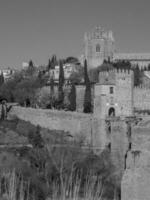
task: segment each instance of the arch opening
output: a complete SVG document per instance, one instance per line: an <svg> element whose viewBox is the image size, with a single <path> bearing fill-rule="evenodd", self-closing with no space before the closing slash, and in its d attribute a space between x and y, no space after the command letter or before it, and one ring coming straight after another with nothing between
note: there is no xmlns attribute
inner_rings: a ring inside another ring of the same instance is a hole
<svg viewBox="0 0 150 200"><path fill-rule="evenodd" d="M109 108L108 112L108 116L113 117L115 116L115 110L112 106L111 108Z"/></svg>

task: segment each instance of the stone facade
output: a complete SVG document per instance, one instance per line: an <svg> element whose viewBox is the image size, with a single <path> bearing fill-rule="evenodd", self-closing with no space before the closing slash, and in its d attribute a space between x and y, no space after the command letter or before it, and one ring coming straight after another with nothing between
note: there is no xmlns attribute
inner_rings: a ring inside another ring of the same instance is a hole
<svg viewBox="0 0 150 200"><path fill-rule="evenodd" d="M116 62L122 60L126 61L130 61L133 66L134 66L138 65L140 68L141 69L145 67L149 67L148 66L150 63L150 53L114 53L113 58L114 62Z"/></svg>
<svg viewBox="0 0 150 200"><path fill-rule="evenodd" d="M46 109L41 109L27 108L16 106L14 106L11 110L8 115L9 119L14 119L12 118L16 117L23 120L28 121L35 125L39 125L44 128L47 128L51 130L62 130L69 133L72 137L71 136L72 139L79 138L77 139L82 138L83 142L84 141L85 145L92 146L95 151L95 152L100 153L98 152L104 150L107 144L107 137L105 129L105 120L100 120L96 118L93 114L87 114L76 112L62 111Z"/></svg>
<svg viewBox="0 0 150 200"><path fill-rule="evenodd" d="M150 88L141 86L139 87L134 87L134 80L133 71L123 70L109 70L111 71L100 72L99 75L99 81L94 87L94 96L93 94L94 102L94 115L100 118L104 119L108 116L130 116L135 115L140 112L150 111Z"/></svg>
<svg viewBox="0 0 150 200"><path fill-rule="evenodd" d="M150 53L120 53L115 51L115 42L112 31L105 31L100 27L96 27L90 32L92 33L85 33L84 40L84 55L82 56L82 60L87 59L88 65L90 70L91 69L100 66L103 62L105 60L110 60L116 62L121 60L130 61L133 66L135 66L138 64L140 68L142 68L147 67L150 63Z"/></svg>
<svg viewBox="0 0 150 200"><path fill-rule="evenodd" d="M112 31L107 32L105 31L100 27L96 27L91 33L85 33L84 40L84 55L87 60L87 61L89 68L97 67L98 66L102 64L104 60L112 60L113 56L114 48L114 40Z"/></svg>
<svg viewBox="0 0 150 200"><path fill-rule="evenodd" d="M135 110L150 110L150 88L144 87L135 87L133 91L133 95L134 107Z"/></svg>
<svg viewBox="0 0 150 200"><path fill-rule="evenodd" d="M99 75L99 83L95 85L94 104L94 114L99 117L104 119L108 116L129 116L133 115L133 73L134 72L130 71L112 70L114 71L104 72L100 72Z"/></svg>

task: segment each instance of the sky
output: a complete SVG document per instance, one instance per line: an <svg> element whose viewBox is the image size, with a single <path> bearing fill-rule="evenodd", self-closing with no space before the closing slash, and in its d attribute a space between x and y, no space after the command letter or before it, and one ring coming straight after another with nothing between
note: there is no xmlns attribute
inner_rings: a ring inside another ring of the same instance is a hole
<svg viewBox="0 0 150 200"><path fill-rule="evenodd" d="M50 57L54 54L56 54L58 58L65 58L70 56L79 57L83 52L83 44L84 32L90 32L95 26L99 25L106 30L112 30L114 34L116 50L119 52L140 53L150 52L150 0L0 0L0 66L5 67L22 68L22 62L28 62L31 58L36 65L47 64Z"/></svg>

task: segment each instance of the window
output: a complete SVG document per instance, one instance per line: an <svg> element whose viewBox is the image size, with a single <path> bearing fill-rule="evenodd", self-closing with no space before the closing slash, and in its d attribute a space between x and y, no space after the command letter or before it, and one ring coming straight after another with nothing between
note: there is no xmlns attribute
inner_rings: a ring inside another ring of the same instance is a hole
<svg viewBox="0 0 150 200"><path fill-rule="evenodd" d="M110 87L110 94L113 94L114 92L114 88L112 87Z"/></svg>
<svg viewBox="0 0 150 200"><path fill-rule="evenodd" d="M96 46L96 52L100 52L100 45L98 43Z"/></svg>

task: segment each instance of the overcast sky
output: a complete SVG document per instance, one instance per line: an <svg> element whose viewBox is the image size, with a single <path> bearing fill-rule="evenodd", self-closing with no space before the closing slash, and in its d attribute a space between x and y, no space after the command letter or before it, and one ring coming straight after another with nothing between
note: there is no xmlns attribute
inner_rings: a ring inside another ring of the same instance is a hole
<svg viewBox="0 0 150 200"><path fill-rule="evenodd" d="M103 26L106 30L113 30L116 43L116 49L121 52L150 52L150 0L0 0L0 66L7 66L20 68L23 62L33 59L33 62L37 64L47 64L49 57L53 54L63 58L69 56L78 56L82 53L84 32L90 30L97 25Z"/></svg>

